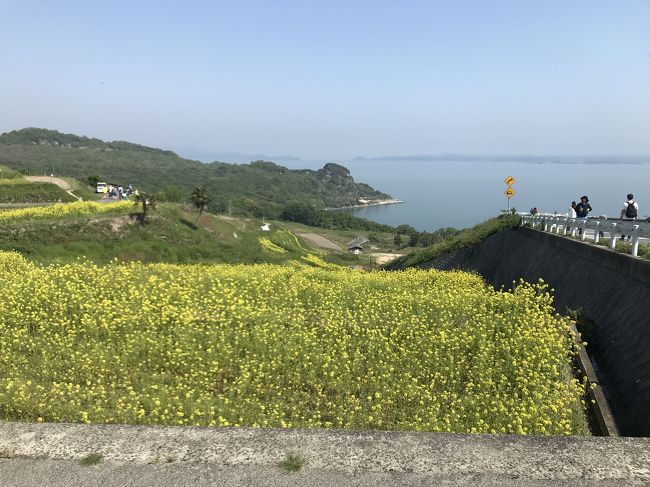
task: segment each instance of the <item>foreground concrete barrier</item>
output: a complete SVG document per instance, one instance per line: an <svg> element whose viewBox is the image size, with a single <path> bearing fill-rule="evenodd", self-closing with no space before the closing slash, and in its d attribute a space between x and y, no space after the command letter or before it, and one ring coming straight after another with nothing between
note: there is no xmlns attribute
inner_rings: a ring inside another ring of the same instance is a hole
<svg viewBox="0 0 650 487"><path fill-rule="evenodd" d="M532 437L508 435L479 435L389 432L354 432L335 430L297 430L95 425L0 423L0 486L42 485L106 485L298 485L321 486L372 485L517 485L543 482L555 485L575 485L581 483L643 484L650 481L650 438L565 437ZM306 459L305 466L295 473L284 473L278 465L290 452ZM84 466L79 462L93 452L100 459L94 466Z"/></svg>

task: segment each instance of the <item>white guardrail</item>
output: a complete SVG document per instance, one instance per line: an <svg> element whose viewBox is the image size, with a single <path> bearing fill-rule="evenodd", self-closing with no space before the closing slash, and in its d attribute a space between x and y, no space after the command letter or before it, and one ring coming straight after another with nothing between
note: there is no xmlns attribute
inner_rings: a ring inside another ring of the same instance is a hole
<svg viewBox="0 0 650 487"><path fill-rule="evenodd" d="M522 219L522 225L557 234L565 235L569 234L574 237L579 236L584 242L587 238L587 230L593 230L593 240L595 244L606 235L610 238L609 247L615 250L617 241L622 235L629 236L632 247L631 255L638 256L639 238L650 238L650 222L644 221L622 220L612 220L592 218L573 218L561 215L547 214L532 215L519 213Z"/></svg>

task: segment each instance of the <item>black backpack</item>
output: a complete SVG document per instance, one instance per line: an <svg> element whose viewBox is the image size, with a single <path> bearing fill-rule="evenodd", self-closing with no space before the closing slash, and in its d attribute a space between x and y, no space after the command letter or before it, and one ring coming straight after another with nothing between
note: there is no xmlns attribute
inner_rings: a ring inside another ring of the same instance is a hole
<svg viewBox="0 0 650 487"><path fill-rule="evenodd" d="M630 202L629 201L625 212L626 219L627 218L637 218L637 210L635 205L633 201Z"/></svg>

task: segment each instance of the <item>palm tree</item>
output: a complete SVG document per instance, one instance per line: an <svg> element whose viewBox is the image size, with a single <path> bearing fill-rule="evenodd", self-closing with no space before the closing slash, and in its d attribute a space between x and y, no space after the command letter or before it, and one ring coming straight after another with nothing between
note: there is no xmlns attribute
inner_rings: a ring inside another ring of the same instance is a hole
<svg viewBox="0 0 650 487"><path fill-rule="evenodd" d="M152 210L156 208L156 198L154 193L146 192L136 193L136 197L135 199L136 205L141 202L142 206L142 213L143 217L142 218L143 222L146 221L148 210L150 209Z"/></svg>
<svg viewBox="0 0 650 487"><path fill-rule="evenodd" d="M207 205L212 201L212 197L211 193L207 190L205 186L199 186L194 188L192 192L191 199L192 201L199 211L199 214L196 221L197 223L200 218L203 212L207 209Z"/></svg>

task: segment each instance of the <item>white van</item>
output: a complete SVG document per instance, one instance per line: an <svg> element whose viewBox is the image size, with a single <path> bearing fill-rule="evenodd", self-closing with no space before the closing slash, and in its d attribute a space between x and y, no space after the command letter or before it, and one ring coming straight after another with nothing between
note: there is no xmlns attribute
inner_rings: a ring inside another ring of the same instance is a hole
<svg viewBox="0 0 650 487"><path fill-rule="evenodd" d="M107 188L107 183L103 182L98 182L96 186L96 193L105 193Z"/></svg>

